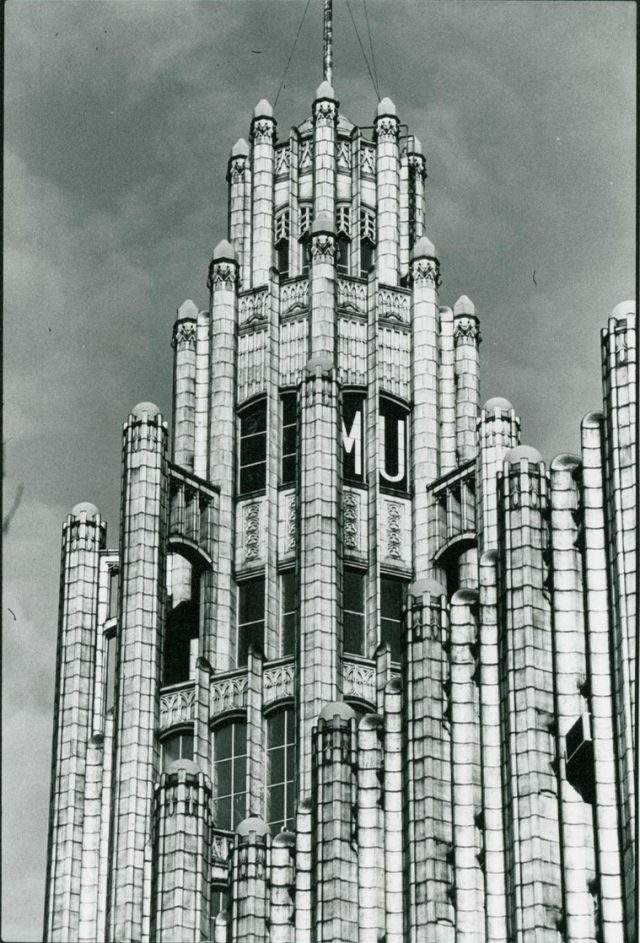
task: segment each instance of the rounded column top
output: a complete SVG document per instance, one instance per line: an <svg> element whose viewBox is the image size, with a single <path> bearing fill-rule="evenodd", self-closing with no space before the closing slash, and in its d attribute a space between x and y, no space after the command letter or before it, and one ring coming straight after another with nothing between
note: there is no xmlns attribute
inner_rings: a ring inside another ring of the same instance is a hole
<svg viewBox="0 0 640 943"><path fill-rule="evenodd" d="M296 835L288 829L285 829L274 836L272 843L272 847L285 847L290 848L295 847L296 839Z"/></svg>
<svg viewBox="0 0 640 943"><path fill-rule="evenodd" d="M218 243L213 252L213 261L231 261L237 263L238 259L237 254L235 250L228 240L224 239Z"/></svg>
<svg viewBox="0 0 640 943"><path fill-rule="evenodd" d="M524 459L531 463L538 463L542 462L542 457L538 450L533 447L526 445L519 445L509 450L504 457L505 464L517 464Z"/></svg>
<svg viewBox="0 0 640 943"><path fill-rule="evenodd" d="M387 117L393 117L397 118L397 110L393 101L389 97L385 97L377 104L376 114L376 118Z"/></svg>
<svg viewBox="0 0 640 943"><path fill-rule="evenodd" d="M236 834L241 837L245 837L253 833L258 837L263 837L271 834L271 830L265 821L261 818L257 816L249 816L240 822L236 828Z"/></svg>
<svg viewBox="0 0 640 943"><path fill-rule="evenodd" d="M318 87L316 93L316 100L327 99L335 101L336 99L334 90L330 83L325 78Z"/></svg>
<svg viewBox="0 0 640 943"><path fill-rule="evenodd" d="M335 701L327 704L323 707L318 716L318 720L331 721L337 716L341 721L349 721L355 717L355 713L351 707L346 703L342 701Z"/></svg>
<svg viewBox="0 0 640 943"><path fill-rule="evenodd" d="M439 596L446 595L446 589L443 584L436 580L431 578L418 580L411 583L408 588L408 595L415 596L419 596L428 593L434 596Z"/></svg>
<svg viewBox="0 0 640 943"><path fill-rule="evenodd" d="M177 310L177 320L190 319L194 319L198 317L198 309L191 299L187 299L183 303Z"/></svg>
<svg viewBox="0 0 640 943"><path fill-rule="evenodd" d="M581 423L582 426L588 428L600 428L603 418L603 413L596 411L591 411L584 416Z"/></svg>
<svg viewBox="0 0 640 943"><path fill-rule="evenodd" d="M492 413L497 409L507 412L511 411L513 408L512 404L505 398L497 396L491 398L486 401L482 408L485 412Z"/></svg>
<svg viewBox="0 0 640 943"><path fill-rule="evenodd" d="M315 218L312 223L311 230L311 235L326 234L335 234L335 225L333 217L328 212L320 212Z"/></svg>
<svg viewBox="0 0 640 943"><path fill-rule="evenodd" d="M244 138L239 138L233 146L230 153L231 158L242 157L249 157L249 146Z"/></svg>
<svg viewBox="0 0 640 943"><path fill-rule="evenodd" d="M169 773L176 773L182 771L195 775L201 772L196 763L188 759L184 758L182 759L177 759L171 763L167 771Z"/></svg>
<svg viewBox="0 0 640 943"><path fill-rule="evenodd" d="M411 253L411 257L412 261L421 258L436 258L436 250L434 244L430 241L428 237L423 235L415 243Z"/></svg>
<svg viewBox="0 0 640 943"><path fill-rule="evenodd" d="M571 453L559 453L551 462L550 467L552 471L569 470L573 470L581 466L582 463L581 458Z"/></svg>
<svg viewBox="0 0 640 943"><path fill-rule="evenodd" d="M611 311L610 318L618 319L623 318L633 318L636 314L636 302L634 298L617 304Z"/></svg>
<svg viewBox="0 0 640 943"><path fill-rule="evenodd" d="M265 99L259 101L254 110L253 117L256 118L273 118L273 109L269 102Z"/></svg>
<svg viewBox="0 0 640 943"><path fill-rule="evenodd" d="M455 303L453 308L454 316L476 316L475 306L471 300L466 295L462 295Z"/></svg>
<svg viewBox="0 0 640 943"><path fill-rule="evenodd" d="M451 598L451 604L454 605L460 604L469 606L477 603L479 598L479 594L477 590L472 588L461 588L456 591Z"/></svg>
<svg viewBox="0 0 640 943"><path fill-rule="evenodd" d="M135 418L140 419L154 417L161 411L153 402L144 401L139 403L132 409L131 413Z"/></svg>
<svg viewBox="0 0 640 943"><path fill-rule="evenodd" d="M72 507L71 515L75 517L80 517L85 516L86 518L99 516L99 511L96 505L90 502L79 502Z"/></svg>

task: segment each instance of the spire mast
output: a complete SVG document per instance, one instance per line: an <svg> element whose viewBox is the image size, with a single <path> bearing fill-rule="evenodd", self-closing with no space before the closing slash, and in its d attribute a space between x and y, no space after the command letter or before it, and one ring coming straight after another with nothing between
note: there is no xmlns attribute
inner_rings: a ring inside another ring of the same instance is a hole
<svg viewBox="0 0 640 943"><path fill-rule="evenodd" d="M323 78L331 85L333 85L333 39L332 16L332 0L324 0L323 29Z"/></svg>

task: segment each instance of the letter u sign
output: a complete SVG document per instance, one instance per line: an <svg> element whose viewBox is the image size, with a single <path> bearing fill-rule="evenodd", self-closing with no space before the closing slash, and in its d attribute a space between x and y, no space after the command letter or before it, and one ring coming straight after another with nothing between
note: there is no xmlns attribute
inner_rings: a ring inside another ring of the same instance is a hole
<svg viewBox="0 0 640 943"><path fill-rule="evenodd" d="M380 448L379 461L381 484L393 485L397 488L405 488L407 475L406 444L406 416L403 410L393 404L381 403L381 407L379 419L379 436Z"/></svg>

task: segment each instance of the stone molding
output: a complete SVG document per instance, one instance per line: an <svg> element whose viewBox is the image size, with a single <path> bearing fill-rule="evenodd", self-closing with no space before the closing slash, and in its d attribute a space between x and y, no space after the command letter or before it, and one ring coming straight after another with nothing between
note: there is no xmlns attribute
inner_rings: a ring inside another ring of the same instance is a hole
<svg viewBox="0 0 640 943"><path fill-rule="evenodd" d="M195 349L197 332L195 321L183 320L176 323L173 334L172 345L175 349L182 349L186 347L191 349Z"/></svg>

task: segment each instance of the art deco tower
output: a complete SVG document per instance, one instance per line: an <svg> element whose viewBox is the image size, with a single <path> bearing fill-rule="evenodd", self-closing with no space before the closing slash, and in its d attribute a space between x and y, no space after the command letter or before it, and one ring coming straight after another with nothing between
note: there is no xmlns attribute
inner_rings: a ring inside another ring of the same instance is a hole
<svg viewBox="0 0 640 943"><path fill-rule="evenodd" d="M479 404L479 321L469 297L442 306L440 264L425 227L425 161L420 143L401 123L392 100L380 100L370 129L357 129L341 111L331 76L330 15L325 23L325 74L307 119L282 137L266 100L256 106L248 140L235 143L228 165L229 224L209 266L210 305L205 312L186 300L176 320L172 430L151 402L135 406L124 425L120 549L107 550L105 524L94 504L77 504L64 525L45 938L49 941L277 943L633 943L635 930L635 307L619 304L602 335L604 407L583 420L581 457L560 455L547 470L537 450L519 443L519 419L506 399Z"/></svg>

